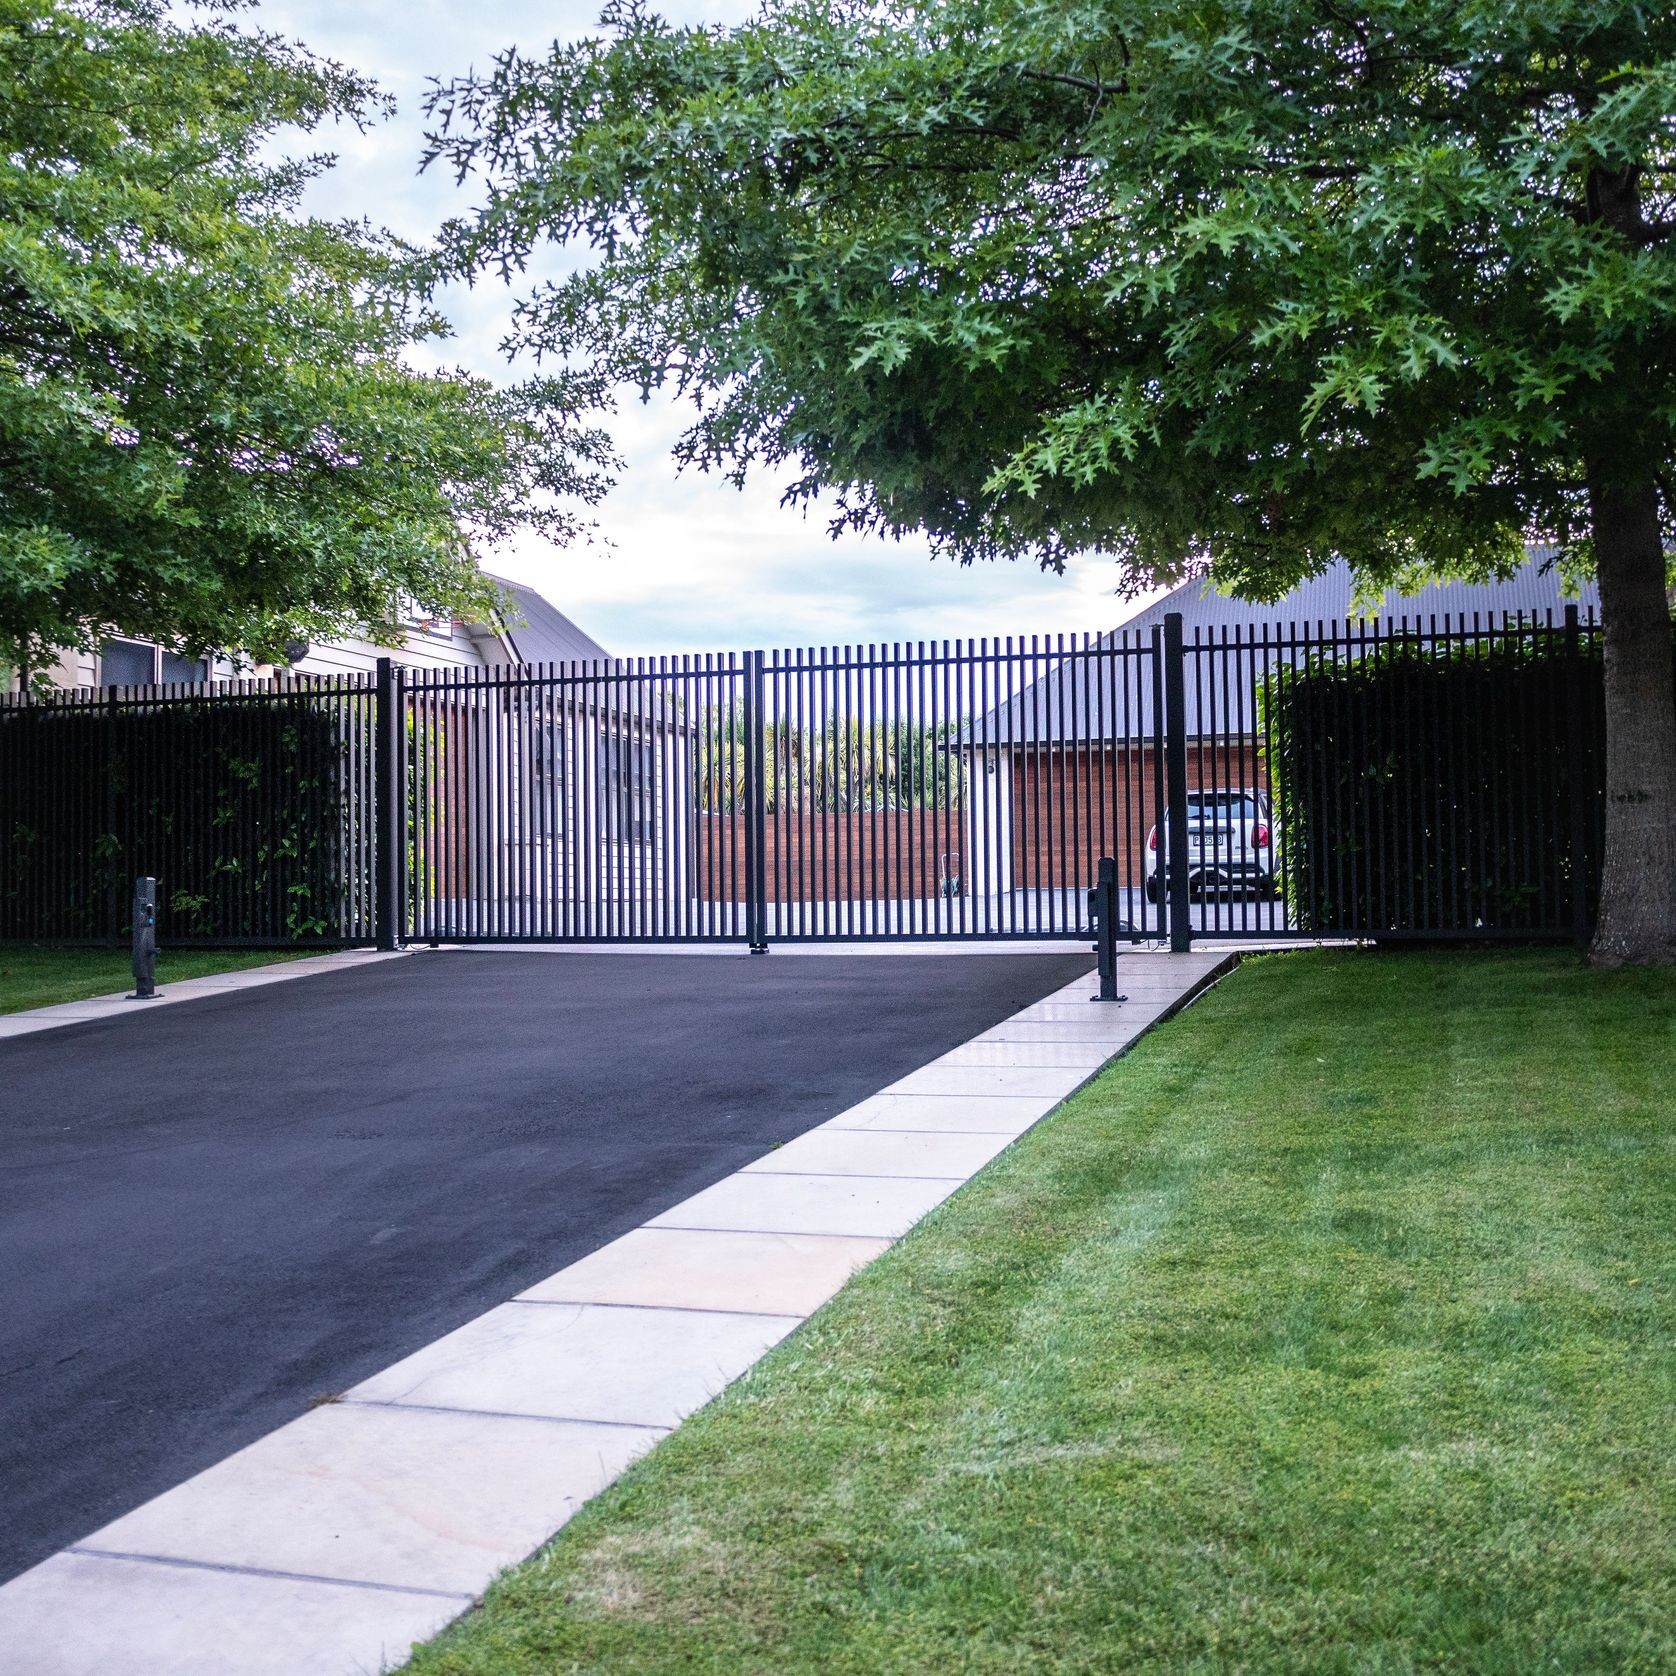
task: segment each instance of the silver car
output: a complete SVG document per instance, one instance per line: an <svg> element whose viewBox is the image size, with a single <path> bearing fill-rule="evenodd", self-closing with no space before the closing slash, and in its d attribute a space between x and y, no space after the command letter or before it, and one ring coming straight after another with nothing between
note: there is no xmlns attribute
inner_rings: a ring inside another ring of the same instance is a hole
<svg viewBox="0 0 1676 1676"><path fill-rule="evenodd" d="M1215 891L1243 890L1271 900L1279 896L1278 836L1267 793L1250 789L1189 792L1185 807L1189 891L1196 897ZM1157 904L1168 889L1167 849L1158 825L1149 832L1145 857L1145 890L1148 901ZM1167 808L1162 825L1167 828L1173 817Z"/></svg>

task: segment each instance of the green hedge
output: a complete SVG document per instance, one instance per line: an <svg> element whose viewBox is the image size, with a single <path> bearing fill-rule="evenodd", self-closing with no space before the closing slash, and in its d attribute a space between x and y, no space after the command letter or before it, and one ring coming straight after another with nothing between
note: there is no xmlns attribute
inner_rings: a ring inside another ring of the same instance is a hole
<svg viewBox="0 0 1676 1676"><path fill-rule="evenodd" d="M368 777L360 772L370 738L363 706L342 696L292 694L124 703L81 700L0 707L0 940L97 940L127 936L133 878L157 875L159 942L337 942L363 932L371 881L362 878Z"/></svg>
<svg viewBox="0 0 1676 1676"><path fill-rule="evenodd" d="M1472 644L1385 642L1376 655L1312 659L1271 675L1262 693L1264 738L1282 833L1285 886L1296 926L1323 933L1404 932L1566 933L1578 928L1572 881L1581 874L1583 916L1591 923L1598 899L1603 780L1604 714L1599 647L1586 642L1573 654L1563 633L1545 629ZM1573 813L1583 843L1574 855Z"/></svg>

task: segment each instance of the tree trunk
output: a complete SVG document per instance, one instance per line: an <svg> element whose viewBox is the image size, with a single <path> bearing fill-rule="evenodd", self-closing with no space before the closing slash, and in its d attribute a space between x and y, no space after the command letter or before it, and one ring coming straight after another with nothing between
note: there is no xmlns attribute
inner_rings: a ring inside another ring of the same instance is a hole
<svg viewBox="0 0 1676 1676"><path fill-rule="evenodd" d="M1600 913L1589 957L1594 965L1676 964L1676 682L1657 489L1649 478L1638 483L1615 480L1603 471L1590 473L1590 494L1603 625L1606 738L1605 848Z"/></svg>

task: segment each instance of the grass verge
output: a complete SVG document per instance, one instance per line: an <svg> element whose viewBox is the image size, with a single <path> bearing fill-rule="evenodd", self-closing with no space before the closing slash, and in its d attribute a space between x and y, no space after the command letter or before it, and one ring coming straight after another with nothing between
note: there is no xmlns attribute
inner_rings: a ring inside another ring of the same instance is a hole
<svg viewBox="0 0 1676 1676"><path fill-rule="evenodd" d="M127 952L101 948L72 948L45 946L0 946L0 1015L131 990L133 986L131 958ZM239 970L300 958L310 951L165 951L158 953L156 970L159 989L169 982Z"/></svg>
<svg viewBox="0 0 1676 1676"><path fill-rule="evenodd" d="M1676 977L1585 971L1567 954L1383 955L1314 951L1257 958L1036 1129L720 1399L681 1428L406 1667L413 1676L714 1673L1640 1671L1676 1669L1676 1264Z"/></svg>

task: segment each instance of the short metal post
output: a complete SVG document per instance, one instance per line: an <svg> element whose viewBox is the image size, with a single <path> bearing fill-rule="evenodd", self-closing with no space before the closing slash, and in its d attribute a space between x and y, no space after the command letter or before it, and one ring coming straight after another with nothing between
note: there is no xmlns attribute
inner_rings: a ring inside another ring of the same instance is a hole
<svg viewBox="0 0 1676 1676"><path fill-rule="evenodd" d="M1187 791L1183 617L1174 611L1164 616L1164 687L1166 734L1166 806L1161 843L1167 869L1168 918L1171 952L1190 953L1192 936L1189 845L1186 807Z"/></svg>
<svg viewBox="0 0 1676 1676"><path fill-rule="evenodd" d="M1118 993L1116 983L1117 895L1116 864L1113 857L1102 857L1098 864L1098 882L1089 892L1089 904L1094 925L1099 989L1096 999L1103 1002L1122 1002L1128 998Z"/></svg>
<svg viewBox="0 0 1676 1676"><path fill-rule="evenodd" d="M132 940L132 966L136 988L130 999L147 1000L160 998L155 986L156 939L156 878L148 876L136 879L131 914Z"/></svg>

